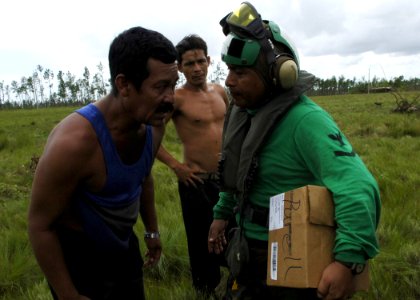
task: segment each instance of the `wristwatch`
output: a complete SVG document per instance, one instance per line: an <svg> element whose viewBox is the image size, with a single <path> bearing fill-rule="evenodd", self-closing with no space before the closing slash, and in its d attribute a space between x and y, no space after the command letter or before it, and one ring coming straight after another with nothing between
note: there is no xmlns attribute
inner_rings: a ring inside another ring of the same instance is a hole
<svg viewBox="0 0 420 300"><path fill-rule="evenodd" d="M363 272L365 268L365 264L363 263L354 263L348 262L336 261L350 269L353 275L357 275L362 273Z"/></svg>
<svg viewBox="0 0 420 300"><path fill-rule="evenodd" d="M156 239L160 238L160 234L157 230L157 232L145 232L144 234L144 238L147 239Z"/></svg>

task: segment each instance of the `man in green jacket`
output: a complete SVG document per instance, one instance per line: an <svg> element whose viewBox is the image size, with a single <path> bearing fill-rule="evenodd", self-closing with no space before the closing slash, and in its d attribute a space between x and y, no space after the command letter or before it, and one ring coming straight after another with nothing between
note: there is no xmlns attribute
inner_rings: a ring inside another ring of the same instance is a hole
<svg viewBox="0 0 420 300"><path fill-rule="evenodd" d="M234 100L226 116L220 171L222 190L218 203L214 208L214 219L209 232L209 251L219 253L225 246L224 230L228 219L234 213L244 233L249 249L249 260L244 269L235 279L238 285L237 299L345 299L354 293L354 275L362 271L367 260L375 256L379 248L375 232L379 221L380 211L380 197L377 183L330 115L304 94L313 84L315 77L307 72L300 70L298 54L290 40L275 22L263 21L251 3L244 2L238 10L229 14L220 22L227 37L222 50L222 60L227 64L229 71L226 84ZM267 286L268 210L270 197L306 185L318 185L328 188L333 196L337 226L335 245L333 251L335 260L325 268L317 289L298 289Z"/></svg>

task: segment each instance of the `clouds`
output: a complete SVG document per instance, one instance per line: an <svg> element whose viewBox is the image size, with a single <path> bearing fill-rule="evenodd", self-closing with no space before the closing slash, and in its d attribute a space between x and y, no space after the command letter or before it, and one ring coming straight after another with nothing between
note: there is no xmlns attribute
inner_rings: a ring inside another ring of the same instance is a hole
<svg viewBox="0 0 420 300"><path fill-rule="evenodd" d="M81 75L85 66L93 71L100 62L107 67L107 56L109 44L118 33L133 26L141 26L160 31L176 44L186 34L195 33L200 35L208 41L209 53L215 61L219 59L220 51L224 38L218 23L221 18L239 5L241 1L225 0L218 0L207 2L184 0L172 1L139 1L121 0L117 2L108 0L74 0L70 2L61 0L17 0L2 2L2 18L0 18L0 81L9 82L31 74L38 64L56 71L70 71L77 76ZM416 36L420 29L420 1L404 0L338 0L293 0L289 1L269 0L266 1L252 1L264 19L274 20L288 33L298 48L302 66L319 77L326 78L343 75L347 77L367 77L369 70L379 77L386 75L388 79L401 75L407 77L420 77L420 39Z"/></svg>
<svg viewBox="0 0 420 300"><path fill-rule="evenodd" d="M307 26L299 26L298 34L303 42L302 46L305 54L314 56L319 55L331 55L335 54L344 56L372 52L376 54L416 55L420 53L420 39L415 37L420 27L420 14L415 12L420 11L420 2L416 1L339 1L335 3L324 1L318 5L319 1L302 10L302 17L308 21Z"/></svg>
<svg viewBox="0 0 420 300"><path fill-rule="evenodd" d="M299 50L303 66L318 76L324 78L343 75L349 78L368 78L368 76L390 79L397 76L403 75L407 77L420 77L420 39L416 36L420 29L420 2L416 1L372 0L336 1L332 0L314 1L304 1L294 0L288 8L284 5L281 9L291 12L282 16L283 23L278 22L284 27L295 42Z"/></svg>

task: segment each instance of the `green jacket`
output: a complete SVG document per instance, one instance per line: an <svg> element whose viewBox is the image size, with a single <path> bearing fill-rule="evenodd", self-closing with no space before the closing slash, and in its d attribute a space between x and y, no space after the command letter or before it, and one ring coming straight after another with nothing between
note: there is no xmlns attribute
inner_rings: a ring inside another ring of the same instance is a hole
<svg viewBox="0 0 420 300"><path fill-rule="evenodd" d="M324 186L332 192L335 205L335 214L337 226L334 254L337 260L356 262L362 262L378 253L378 243L375 232L379 221L380 211L380 199L378 187L375 180L358 155L354 153L351 145L328 113L303 94L296 97L295 101L290 109L278 119L262 140L262 145L256 147L251 156L247 151L246 142L234 149L226 152L226 146L230 142L225 140L222 158L228 161L228 155L239 157L239 166L235 169L229 168L229 164L222 165L227 170L222 170L222 180L229 183L220 194L219 202L214 208L214 219L228 219L232 214L233 209L244 196L255 206L268 208L271 196L310 184ZM245 218L243 222L246 237L263 240L268 240L268 228L252 223ZM249 159L249 169L245 170L242 159L249 156L254 157ZM235 122L235 113L227 118L228 123ZM259 125L252 123L248 134L253 135L252 127ZM254 112L253 119L264 110ZM229 131L229 124L225 124L225 130ZM229 132L223 134L229 140ZM237 212L238 225L240 216ZM237 180L235 187L233 178Z"/></svg>

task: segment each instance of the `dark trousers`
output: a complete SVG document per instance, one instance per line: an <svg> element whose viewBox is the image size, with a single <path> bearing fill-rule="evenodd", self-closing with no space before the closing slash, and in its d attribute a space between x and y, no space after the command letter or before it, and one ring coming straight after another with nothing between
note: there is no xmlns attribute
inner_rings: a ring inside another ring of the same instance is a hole
<svg viewBox="0 0 420 300"><path fill-rule="evenodd" d="M198 290L207 293L212 293L219 283L221 278L220 269L221 265L226 266L223 254L218 255L208 252L208 235L210 226L213 220L213 207L217 202L219 198L219 188L217 182L213 180L205 180L203 184L197 183L197 188L179 183L179 192L182 208L183 218L186 232L192 279L194 287ZM230 227L234 225L230 223Z"/></svg>
<svg viewBox="0 0 420 300"><path fill-rule="evenodd" d="M141 256L137 237L133 234L129 244L129 248L123 251L115 252L107 252L106 249L99 249L93 245L83 232L78 232L70 230L60 230L59 235L60 241L64 254L65 261L71 277L75 286L79 293L88 297L93 300L145 300L143 281L143 261ZM50 289L54 299L58 299L54 291Z"/></svg>
<svg viewBox="0 0 420 300"><path fill-rule="evenodd" d="M312 300L319 299L316 293L316 289L308 289L288 288L269 286L266 284L267 272L267 265L268 245L267 241L262 241L250 239L247 239L249 248L250 258L245 271L236 279L237 284L228 295L226 299L245 300L258 300L262 299L267 300Z"/></svg>

